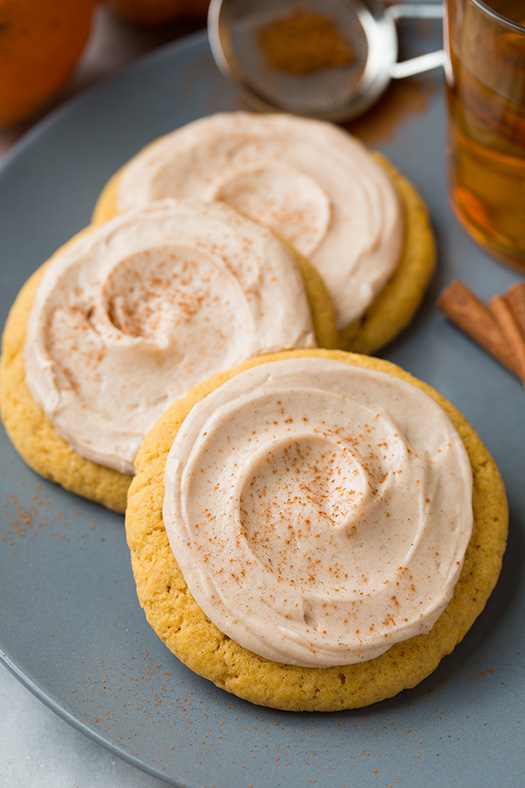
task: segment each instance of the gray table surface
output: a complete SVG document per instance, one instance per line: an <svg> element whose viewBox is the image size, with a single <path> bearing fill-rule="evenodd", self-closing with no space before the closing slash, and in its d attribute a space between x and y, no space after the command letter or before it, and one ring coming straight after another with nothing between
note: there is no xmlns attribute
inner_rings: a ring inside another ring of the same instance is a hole
<svg viewBox="0 0 525 788"><path fill-rule="evenodd" d="M0 665L0 788L140 788L158 788L165 783L146 775L100 747L58 717L20 683L4 666ZM33 125L54 108L157 47L197 28L197 23L183 23L160 30L145 30L122 23L102 6L97 11L88 45L71 79L56 98L37 117L0 132L0 160L2 160Z"/></svg>

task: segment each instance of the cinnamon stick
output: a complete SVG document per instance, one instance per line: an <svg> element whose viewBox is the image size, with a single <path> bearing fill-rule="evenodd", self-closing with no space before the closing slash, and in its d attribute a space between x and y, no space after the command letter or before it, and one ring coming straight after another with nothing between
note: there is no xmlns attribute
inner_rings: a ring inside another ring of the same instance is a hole
<svg viewBox="0 0 525 788"><path fill-rule="evenodd" d="M442 293L437 302L438 307L447 317L453 323L488 352L514 374L520 377L518 366L510 350L504 334L488 306L462 283L454 280Z"/></svg>
<svg viewBox="0 0 525 788"><path fill-rule="evenodd" d="M500 295L496 295L489 300L489 306L507 342L516 364L519 375L525 386L525 335L523 335L520 327L513 314L506 297Z"/></svg>
<svg viewBox="0 0 525 788"><path fill-rule="evenodd" d="M514 283L506 292L505 298L510 307L516 322L520 328L524 337L525 335L525 282Z"/></svg>

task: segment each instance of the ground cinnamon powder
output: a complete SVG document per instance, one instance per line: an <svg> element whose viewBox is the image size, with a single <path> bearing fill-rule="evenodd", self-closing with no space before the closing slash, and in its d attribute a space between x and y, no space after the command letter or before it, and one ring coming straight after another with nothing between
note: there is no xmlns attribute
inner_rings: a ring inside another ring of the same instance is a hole
<svg viewBox="0 0 525 788"><path fill-rule="evenodd" d="M312 11L303 10L298 8L289 16L275 20L258 31L259 42L270 64L275 68L292 74L303 75L325 67L341 67L353 61L353 54L345 38L330 18Z"/></svg>

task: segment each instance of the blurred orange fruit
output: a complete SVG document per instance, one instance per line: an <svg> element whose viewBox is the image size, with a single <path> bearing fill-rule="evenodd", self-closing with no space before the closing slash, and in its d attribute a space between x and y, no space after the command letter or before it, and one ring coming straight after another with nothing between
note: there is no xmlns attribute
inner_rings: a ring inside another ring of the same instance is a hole
<svg viewBox="0 0 525 788"><path fill-rule="evenodd" d="M0 0L0 129L30 116L46 102L68 79L88 40L96 0Z"/></svg>
<svg viewBox="0 0 525 788"><path fill-rule="evenodd" d="M171 23L182 17L205 18L210 0L106 0L107 5L113 9L119 16L132 23L149 27L160 26Z"/></svg>

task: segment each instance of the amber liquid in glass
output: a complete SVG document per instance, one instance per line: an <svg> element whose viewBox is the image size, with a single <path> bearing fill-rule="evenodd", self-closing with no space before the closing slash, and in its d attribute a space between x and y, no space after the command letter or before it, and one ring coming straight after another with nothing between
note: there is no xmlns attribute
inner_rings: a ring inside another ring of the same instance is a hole
<svg viewBox="0 0 525 788"><path fill-rule="evenodd" d="M447 89L449 110L449 174L451 199L458 217L482 247L498 258L525 272L525 35L494 24L493 20L479 19L479 11L473 11L470 17L465 14L460 42L450 36L450 62L453 79L448 79ZM519 6L525 18L525 2L509 0L487 0L497 11L523 25L525 21L515 16Z"/></svg>

